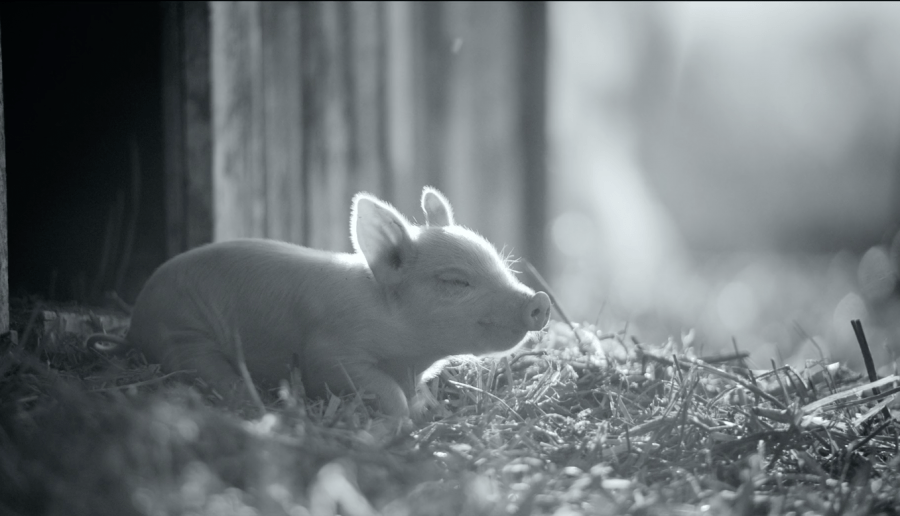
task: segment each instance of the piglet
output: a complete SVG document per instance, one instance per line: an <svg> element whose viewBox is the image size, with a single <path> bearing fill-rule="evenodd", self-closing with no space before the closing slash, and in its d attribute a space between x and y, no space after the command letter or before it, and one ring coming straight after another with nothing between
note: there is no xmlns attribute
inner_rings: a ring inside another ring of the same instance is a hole
<svg viewBox="0 0 900 516"><path fill-rule="evenodd" d="M359 192L353 199L351 217L352 254L328 252L268 239L246 239L207 244L176 256L156 269L140 293L134 307L127 341L168 371L191 370L226 398L244 392L239 355L257 386L273 386L286 375L296 353L304 389L313 398L327 393L366 391L374 394L384 415L408 420L409 400L425 370L448 355L493 353L511 349L547 325L551 303L547 294L533 291L518 281L494 247L480 235L455 223L450 203L436 189L425 187L421 199L426 225L413 225L392 206L368 194Z"/></svg>

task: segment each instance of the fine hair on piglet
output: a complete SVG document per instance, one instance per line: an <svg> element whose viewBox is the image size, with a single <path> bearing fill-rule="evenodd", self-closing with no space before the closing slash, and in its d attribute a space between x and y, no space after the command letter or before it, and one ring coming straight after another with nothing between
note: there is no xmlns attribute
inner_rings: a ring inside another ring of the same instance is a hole
<svg viewBox="0 0 900 516"><path fill-rule="evenodd" d="M547 325L551 303L546 293L534 291L519 281L491 243L470 229L456 224L450 202L434 188L424 187L420 201L426 224L414 225L389 204L367 193L358 193L352 200L350 231L354 253L328 252L270 239L242 239L202 245L172 258L154 272L136 299L127 341L168 371L190 370L230 402L245 401L247 373L258 387L269 387L286 377L295 354L306 393L312 397L362 391L374 394L382 414L404 420L410 416L409 402L424 371L445 357L462 354L480 355L510 350Z"/></svg>

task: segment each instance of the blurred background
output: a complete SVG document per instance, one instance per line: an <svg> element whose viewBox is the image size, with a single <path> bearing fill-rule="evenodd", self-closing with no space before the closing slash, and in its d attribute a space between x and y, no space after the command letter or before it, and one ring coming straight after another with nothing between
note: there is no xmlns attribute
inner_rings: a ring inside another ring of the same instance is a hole
<svg viewBox="0 0 900 516"><path fill-rule="evenodd" d="M707 353L747 350L759 368L831 356L857 367L862 363L849 320L861 319L882 374L894 368L900 345L900 5L889 3L548 2L544 3L295 3L5 3L0 4L9 191L10 286L13 295L97 304L109 289L131 303L150 272L170 255L207 241L249 236L279 238L326 249L348 250L349 196L363 188L388 199L410 217L421 219L416 203L423 183L445 191L465 224L539 267L571 319L596 324L602 332L626 331L647 343L687 339Z"/></svg>
<svg viewBox="0 0 900 516"><path fill-rule="evenodd" d="M550 41L548 111L552 205L551 235L555 280L561 301L575 313L574 318L609 325L630 321L642 337L654 341L695 328L708 351L731 347L731 337L764 368L771 358L798 366L822 353L860 364L860 355L849 320L861 318L879 365L893 363L900 348L900 298L896 295L900 262L900 5L880 3L685 3L553 4L549 6Z"/></svg>

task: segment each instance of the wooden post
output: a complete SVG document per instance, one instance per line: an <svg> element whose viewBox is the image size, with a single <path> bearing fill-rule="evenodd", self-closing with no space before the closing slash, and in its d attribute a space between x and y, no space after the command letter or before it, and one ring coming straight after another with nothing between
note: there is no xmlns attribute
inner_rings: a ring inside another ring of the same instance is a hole
<svg viewBox="0 0 900 516"><path fill-rule="evenodd" d="M522 151L521 171L524 190L518 204L522 214L519 238L522 243L522 254L545 276L549 274L547 253L548 209L546 143L547 6L545 2L523 2L520 6L520 24L518 28L518 76L519 96L517 109L518 123L518 143Z"/></svg>
<svg viewBox="0 0 900 516"><path fill-rule="evenodd" d="M311 2L301 4L303 24L301 28L303 60L303 158L304 190L308 218L304 242L313 247L337 251L349 249L349 240L346 233L350 190L349 179L350 130L348 120L351 115L347 75L351 73L349 60L349 37L344 37L349 21L349 7L347 3ZM343 226L343 234L336 229Z"/></svg>
<svg viewBox="0 0 900 516"><path fill-rule="evenodd" d="M213 151L214 240L227 240L239 237L264 237L266 230L266 173L264 157L264 101L262 49L261 4L253 2L211 2L211 64L213 103L212 121Z"/></svg>
<svg viewBox="0 0 900 516"><path fill-rule="evenodd" d="M302 112L301 108L302 90L300 25L301 21L301 6L295 2L273 2L261 4L260 22L265 31L262 41L262 62L264 126L264 157L265 163L266 215L265 236L298 243L304 241L305 200L302 195Z"/></svg>
<svg viewBox="0 0 900 516"><path fill-rule="evenodd" d="M212 167L209 23L209 6L208 2L163 2L163 105L165 197L166 201L167 255L171 256L198 245L212 241L213 237Z"/></svg>

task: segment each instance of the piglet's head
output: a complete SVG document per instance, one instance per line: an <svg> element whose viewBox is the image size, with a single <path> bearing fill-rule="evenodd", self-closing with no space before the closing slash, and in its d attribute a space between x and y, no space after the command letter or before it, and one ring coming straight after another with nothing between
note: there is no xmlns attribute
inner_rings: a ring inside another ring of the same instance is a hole
<svg viewBox="0 0 900 516"><path fill-rule="evenodd" d="M541 330L549 320L550 300L546 293L533 291L518 280L493 246L477 233L455 224L452 208L446 198L434 188L425 187L420 201L427 221L424 226L413 225L390 205L362 192L354 198L351 220L351 235L356 252L363 255L376 281L382 289L398 328L418 341L422 355L471 353L480 354L508 350L523 341L530 332Z"/></svg>

